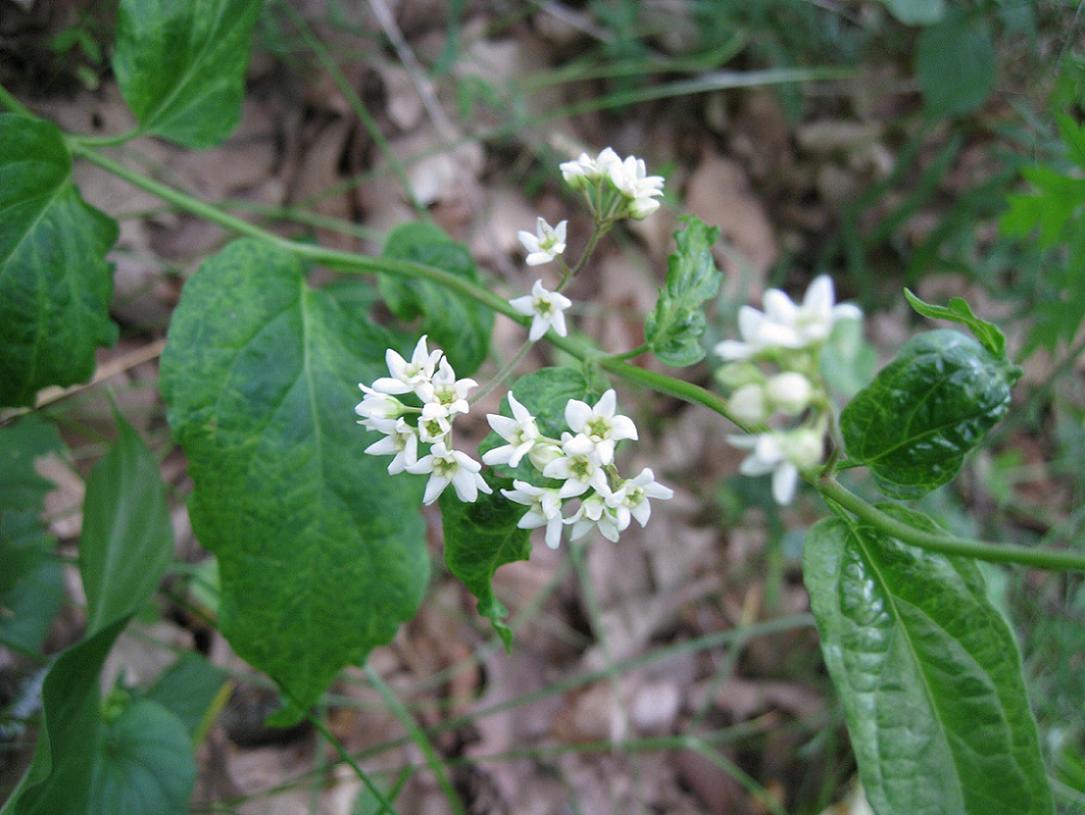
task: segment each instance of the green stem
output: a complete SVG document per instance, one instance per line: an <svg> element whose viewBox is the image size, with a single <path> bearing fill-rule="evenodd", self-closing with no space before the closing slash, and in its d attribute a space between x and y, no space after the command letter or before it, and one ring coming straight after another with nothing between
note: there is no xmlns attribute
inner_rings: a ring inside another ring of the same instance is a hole
<svg viewBox="0 0 1085 815"><path fill-rule="evenodd" d="M407 731L410 737L422 752L428 764L434 773L448 803L455 815L466 815L466 810L446 772L442 761L432 743L394 692L383 680L371 664L366 664L365 670L368 680L380 694L393 713Z"/></svg>
<svg viewBox="0 0 1085 815"><path fill-rule="evenodd" d="M848 490L834 479L811 480L821 494L880 531L902 542L947 555L968 557L998 563L1013 563L1058 571L1085 571L1085 556L1076 552L1044 549L1008 544L993 544L984 541L924 531L894 518Z"/></svg>
<svg viewBox="0 0 1085 815"><path fill-rule="evenodd" d="M104 147L121 145L141 135L140 128L135 128L131 130L123 133L110 135L68 135L69 140L76 142L84 146L91 147Z"/></svg>
<svg viewBox="0 0 1085 815"><path fill-rule="evenodd" d="M616 361L623 361L634 358L650 351L651 347L647 342L628 351L610 355L605 358Z"/></svg>
<svg viewBox="0 0 1085 815"><path fill-rule="evenodd" d="M74 140L68 139L73 153L174 205L237 233L262 240L312 262L347 271L382 274L427 280L476 301L522 325L528 324L528 318L516 312L506 300L483 286L435 267L404 260L367 256L296 242L279 236L133 170ZM1085 570L1085 556L1072 552L987 543L980 541L929 533L892 518L855 495L834 480L808 477L808 481L823 495L890 536L924 549L986 560L1060 570ZM602 368L623 379L707 408L719 414L747 433L757 431L732 415L724 398L696 384L629 364L617 358L605 356L591 344L569 337L558 337L551 331L546 335L551 344L582 361L595 359ZM10 102L0 87L0 102Z"/></svg>

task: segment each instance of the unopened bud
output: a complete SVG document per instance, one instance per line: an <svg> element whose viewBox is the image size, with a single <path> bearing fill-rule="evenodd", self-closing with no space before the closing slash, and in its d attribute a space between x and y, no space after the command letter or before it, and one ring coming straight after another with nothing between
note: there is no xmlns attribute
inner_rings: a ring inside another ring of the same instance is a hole
<svg viewBox="0 0 1085 815"><path fill-rule="evenodd" d="M795 372L787 372L771 377L764 388L769 401L774 408L788 415L796 415L802 412L809 405L813 392L813 388L809 380L802 374Z"/></svg>
<svg viewBox="0 0 1085 815"><path fill-rule="evenodd" d="M729 405L731 411L737 419L748 424L759 424L767 418L767 409L764 388L758 384L747 384L737 389L730 398Z"/></svg>

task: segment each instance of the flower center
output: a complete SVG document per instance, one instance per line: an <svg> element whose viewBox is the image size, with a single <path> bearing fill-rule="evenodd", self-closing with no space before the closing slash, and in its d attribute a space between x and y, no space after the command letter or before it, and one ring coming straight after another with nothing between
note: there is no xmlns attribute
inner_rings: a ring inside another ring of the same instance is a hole
<svg viewBox="0 0 1085 815"><path fill-rule="evenodd" d="M541 298L536 298L534 301L534 309L539 315L548 316L552 310L552 306L549 300Z"/></svg>
<svg viewBox="0 0 1085 815"><path fill-rule="evenodd" d="M569 468L571 472L578 481L587 481L593 473L594 469L590 460L584 456L579 456L570 460Z"/></svg>
<svg viewBox="0 0 1085 815"><path fill-rule="evenodd" d="M425 429L427 434L431 437L436 437L442 434L442 427L440 422L435 419L430 419L425 422Z"/></svg>
<svg viewBox="0 0 1085 815"><path fill-rule="evenodd" d="M600 417L596 417L587 422L586 427L589 436L592 440L597 442L603 440L609 435L610 425L607 419Z"/></svg>
<svg viewBox="0 0 1085 815"><path fill-rule="evenodd" d="M434 472L443 477L449 477L456 472L458 466L454 459L440 458L434 458Z"/></svg>

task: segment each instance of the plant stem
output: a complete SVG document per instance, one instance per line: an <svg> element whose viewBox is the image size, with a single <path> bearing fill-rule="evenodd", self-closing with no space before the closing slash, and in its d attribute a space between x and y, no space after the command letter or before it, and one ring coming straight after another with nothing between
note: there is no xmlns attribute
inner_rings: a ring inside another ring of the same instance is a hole
<svg viewBox="0 0 1085 815"><path fill-rule="evenodd" d="M826 499L831 500L880 531L902 542L947 555L968 557L998 563L1013 563L1058 571L1085 571L1085 556L1076 552L1036 548L1009 544L994 544L984 541L924 531L890 516L847 489L833 478L811 481Z"/></svg>
<svg viewBox="0 0 1085 815"><path fill-rule="evenodd" d="M522 325L527 325L528 318L516 312L506 300L483 286L435 267L398 259L362 255L291 241L227 213L218 208L128 168L69 137L72 152L134 185L182 209L205 218L229 230L267 242L299 257L337 269L427 280L476 301ZM906 543L941 553L1058 570L1085 570L1085 556L1074 552L996 544L927 532L890 517L845 488L832 478L807 477L808 481L823 495L883 532ZM623 379L707 408L719 414L748 434L755 430L733 416L725 399L699 385L629 364L618 358L605 356L591 344L569 337L558 337L551 331L546 335L550 343L581 361L596 359L602 368ZM0 87L0 102L20 104Z"/></svg>
<svg viewBox="0 0 1085 815"><path fill-rule="evenodd" d="M651 350L651 346L645 343L628 351L609 355L605 358L617 361L622 361L634 358Z"/></svg>
<svg viewBox="0 0 1085 815"><path fill-rule="evenodd" d="M393 713L407 731L410 737L422 752L428 764L434 773L448 803L455 815L466 815L466 810L446 772L441 759L438 755L432 743L394 692L383 680L371 664L367 663L364 670L369 681L380 694Z"/></svg>

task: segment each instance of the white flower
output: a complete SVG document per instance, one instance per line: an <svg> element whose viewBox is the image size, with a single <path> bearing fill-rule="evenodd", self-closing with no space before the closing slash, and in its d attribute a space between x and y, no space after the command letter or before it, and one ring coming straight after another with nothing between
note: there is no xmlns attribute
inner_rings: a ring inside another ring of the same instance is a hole
<svg viewBox="0 0 1085 815"><path fill-rule="evenodd" d="M800 471L810 469L820 462L823 450L823 439L821 434L808 428L785 432L773 432L750 436L728 436L728 442L737 447L754 451L740 465L740 472L751 477L772 473L772 489L775 500L782 505L789 504L794 495Z"/></svg>
<svg viewBox="0 0 1085 815"><path fill-rule="evenodd" d="M797 372L784 372L771 377L766 384L764 391L773 407L788 415L795 416L802 412L809 404L813 395L813 386L807 377Z"/></svg>
<svg viewBox="0 0 1085 815"><path fill-rule="evenodd" d="M728 405L731 412L737 419L748 424L758 424L764 421L768 415L765 390L763 386L755 383L750 383L742 386L735 390L728 401Z"/></svg>
<svg viewBox="0 0 1085 815"><path fill-rule="evenodd" d="M516 468L524 456L529 453L539 440L540 435L535 419L510 391L507 398L514 418L489 413L486 418L492 429L509 444L504 445L490 450L483 455L482 460L488 465L506 464L510 467Z"/></svg>
<svg viewBox="0 0 1085 815"><path fill-rule="evenodd" d="M547 290L542 284L541 280L536 280L530 294L510 300L510 304L517 312L533 318L529 334L530 341L538 341L551 326L559 336L567 336L567 330L563 311L571 306L571 301L560 293Z"/></svg>
<svg viewBox="0 0 1085 815"><path fill-rule="evenodd" d="M565 412L565 420L572 431L585 437L594 448L601 463L605 465L613 462L616 442L625 439L638 439L638 432L632 420L623 415L615 415L616 407L616 395L614 389L608 389L593 408L583 401L572 399L567 402Z"/></svg>
<svg viewBox="0 0 1085 815"><path fill-rule="evenodd" d="M643 528L648 523L651 510L648 498L653 498L665 500L672 498L674 494L673 490L656 482L652 470L645 467L635 478L627 480L606 499L606 503L615 513L619 529L625 529L629 524L631 514Z"/></svg>
<svg viewBox="0 0 1085 815"><path fill-rule="evenodd" d="M546 467L553 461L563 455L563 451L561 445L551 440L544 440L535 444L528 454L528 457L532 465L541 472L544 472Z"/></svg>
<svg viewBox="0 0 1085 815"><path fill-rule="evenodd" d="M596 492L581 501L580 506L574 515L567 519L564 523L572 525L570 539L578 540L586 535L594 528L598 528L605 538L613 542L617 541L622 530L628 526L628 515L624 526L620 523L617 511L606 504L610 494L608 490L601 492Z"/></svg>
<svg viewBox="0 0 1085 815"><path fill-rule="evenodd" d="M393 349L386 349L386 362L391 376L378 378L372 385L374 391L389 394L403 394L413 391L421 384L430 380L442 355L441 350L427 351L427 338L424 334L417 342L409 363Z"/></svg>
<svg viewBox="0 0 1085 815"><path fill-rule="evenodd" d="M574 189L584 189L604 177L608 176L613 166L621 164L621 160L612 148L608 147L598 154L597 158L593 159L586 153L581 153L577 160L562 163L559 167L567 184Z"/></svg>
<svg viewBox="0 0 1085 815"><path fill-rule="evenodd" d="M502 490L502 494L510 500L531 507L518 522L517 527L524 529L533 529L546 526L545 541L548 547L555 549L559 547L564 521L561 512L562 500L557 489L537 487L521 480L514 480L514 490Z"/></svg>
<svg viewBox="0 0 1085 815"><path fill-rule="evenodd" d="M434 415L418 417L417 430L421 441L431 444L445 440L451 430L452 419L448 416L435 413Z"/></svg>
<svg viewBox="0 0 1085 815"><path fill-rule="evenodd" d="M660 176L648 176L644 160L631 155L619 164L611 165L608 175L615 187L627 200L629 217L640 220L645 218L661 205L654 197L662 195L664 179Z"/></svg>
<svg viewBox="0 0 1085 815"><path fill-rule="evenodd" d="M379 392L359 382L359 388L366 394L362 401L355 406L355 413L364 418L360 423L368 427L373 427L372 422L382 420L394 420L403 414L405 405L394 396Z"/></svg>
<svg viewBox="0 0 1085 815"><path fill-rule="evenodd" d="M601 491L608 491L606 476L594 444L585 436L565 433L562 439L562 454L546 465L543 471L544 477L565 480L558 494L563 498L579 496L591 488Z"/></svg>
<svg viewBox="0 0 1085 815"><path fill-rule="evenodd" d="M552 261L565 251L566 243L567 221L563 220L554 227L550 226L542 217L537 217L536 234L522 230L517 233L520 241L528 253L526 263L531 266L544 264Z"/></svg>
<svg viewBox="0 0 1085 815"><path fill-rule="evenodd" d="M421 458L413 465L406 468L407 472L418 474L430 473L422 502L427 505L435 502L451 482L460 501L475 502L480 491L489 495L493 491L480 475L481 465L461 451L448 449L442 441L432 445L431 453Z"/></svg>
<svg viewBox="0 0 1085 815"><path fill-rule="evenodd" d="M395 455L388 467L389 474L399 474L417 462L418 435L416 429L409 424L401 417L394 421L388 420L378 420L383 424L374 428L388 435L367 447L364 452L371 455Z"/></svg>
<svg viewBox="0 0 1085 815"><path fill-rule="evenodd" d="M477 382L471 378L457 379L454 370L446 357L442 357L437 371L429 382L423 382L417 386L416 393L423 402L422 415L423 419L438 417L450 418L457 414L469 412L469 405L466 398L469 390L477 386Z"/></svg>

